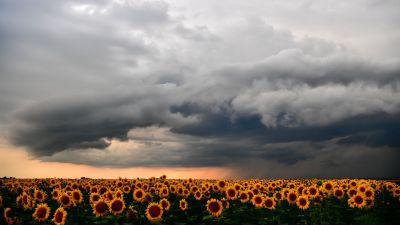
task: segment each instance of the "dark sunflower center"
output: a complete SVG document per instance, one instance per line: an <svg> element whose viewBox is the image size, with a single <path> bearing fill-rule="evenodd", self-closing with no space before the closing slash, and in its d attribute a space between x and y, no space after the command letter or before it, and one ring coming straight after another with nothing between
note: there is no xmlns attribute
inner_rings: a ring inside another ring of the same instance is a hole
<svg viewBox="0 0 400 225"><path fill-rule="evenodd" d="M272 200L268 199L267 199L265 203L266 207L270 207L269 208L273 206L273 204Z"/></svg>
<svg viewBox="0 0 400 225"><path fill-rule="evenodd" d="M305 206L307 203L306 199L302 198L299 200L299 202L301 206Z"/></svg>
<svg viewBox="0 0 400 225"><path fill-rule="evenodd" d="M356 196L355 198L355 202L358 204L362 204L363 200L364 199L360 196Z"/></svg>
<svg viewBox="0 0 400 225"><path fill-rule="evenodd" d="M40 207L39 209L38 207L37 213L38 214L36 214L38 218L45 218L47 211L48 210L44 207Z"/></svg>
<svg viewBox="0 0 400 225"><path fill-rule="evenodd" d="M260 197L256 197L255 200L256 203L259 204L262 202L262 198Z"/></svg>
<svg viewBox="0 0 400 225"><path fill-rule="evenodd" d="M38 192L37 194L37 198L40 199L42 199L43 196L42 193Z"/></svg>
<svg viewBox="0 0 400 225"><path fill-rule="evenodd" d="M328 183L328 184L325 185L326 190L331 190L332 189L332 185Z"/></svg>
<svg viewBox="0 0 400 225"><path fill-rule="evenodd" d="M121 210L123 208L123 204L122 201L118 200L116 200L116 202L115 200L111 206L112 210L117 212Z"/></svg>
<svg viewBox="0 0 400 225"><path fill-rule="evenodd" d="M55 222L60 223L63 221L63 212L59 211L57 211L55 217Z"/></svg>
<svg viewBox="0 0 400 225"><path fill-rule="evenodd" d="M76 200L80 200L80 196L78 192L74 192L73 195L74 199Z"/></svg>
<svg viewBox="0 0 400 225"><path fill-rule="evenodd" d="M96 206L96 211L101 214L105 213L108 209L108 207L107 203L103 202L99 202Z"/></svg>
<svg viewBox="0 0 400 225"><path fill-rule="evenodd" d="M93 201L98 201L100 197L101 196L95 195L93 197Z"/></svg>
<svg viewBox="0 0 400 225"><path fill-rule="evenodd" d="M297 197L295 194L290 194L289 197L290 201L295 201Z"/></svg>
<svg viewBox="0 0 400 225"><path fill-rule="evenodd" d="M209 205L209 207L210 211L215 213L219 211L220 209L220 204L219 206L218 202L211 202Z"/></svg>
<svg viewBox="0 0 400 225"><path fill-rule="evenodd" d="M234 197L236 194L235 190L230 189L228 192L228 194L230 197Z"/></svg>
<svg viewBox="0 0 400 225"><path fill-rule="evenodd" d="M139 190L136 194L137 199L138 198L141 198L143 195L144 194L140 191Z"/></svg>
<svg viewBox="0 0 400 225"><path fill-rule="evenodd" d="M316 193L316 189L314 188L312 188L309 190L311 195L315 195Z"/></svg>
<svg viewBox="0 0 400 225"><path fill-rule="evenodd" d="M336 190L335 193L335 195L340 197L341 195L342 197L343 192L340 190Z"/></svg>
<svg viewBox="0 0 400 225"><path fill-rule="evenodd" d="M62 196L61 201L63 204L64 205L68 205L70 202L70 200L68 196Z"/></svg>
<svg viewBox="0 0 400 225"><path fill-rule="evenodd" d="M151 217L158 217L160 215L161 211L162 210L158 207L160 206L154 205L149 208L149 213Z"/></svg>

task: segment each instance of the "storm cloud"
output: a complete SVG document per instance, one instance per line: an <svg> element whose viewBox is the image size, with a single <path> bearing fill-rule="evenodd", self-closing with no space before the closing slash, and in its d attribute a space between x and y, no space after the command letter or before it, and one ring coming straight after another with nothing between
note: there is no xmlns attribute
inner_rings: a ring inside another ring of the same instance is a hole
<svg viewBox="0 0 400 225"><path fill-rule="evenodd" d="M325 21L324 25L332 28L333 34L322 36L325 30L317 24L311 29L303 25L294 26L294 22L274 13L248 8L245 14L232 5L232 15L218 22L214 10L197 12L182 2L146 1L69 1L62 3L51 1L40 1L34 5L16 1L2 1L0 5L0 118L2 131L13 144L25 147L31 156L40 160L112 167L194 167L217 166L230 168L240 177L328 177L371 176L388 177L397 175L396 165L400 160L400 142L396 136L400 131L400 58L392 50L399 47L395 44L385 51L378 39L363 39L355 44L339 37L342 28L325 14L320 4L305 6L270 5L282 12L306 7L317 20ZM358 40L363 32L379 30L394 42L399 42L399 28L390 22L399 16L389 10L385 15L376 12L372 16L382 18L382 22L374 21L368 26L355 28L355 34L347 33L349 39ZM359 24L357 14L361 10L351 3L335 6L347 15L355 25ZM399 5L393 0L378 5L383 10ZM372 0L362 4L364 11L373 10ZM387 161L377 164L373 159ZM369 43L368 49L359 43Z"/></svg>

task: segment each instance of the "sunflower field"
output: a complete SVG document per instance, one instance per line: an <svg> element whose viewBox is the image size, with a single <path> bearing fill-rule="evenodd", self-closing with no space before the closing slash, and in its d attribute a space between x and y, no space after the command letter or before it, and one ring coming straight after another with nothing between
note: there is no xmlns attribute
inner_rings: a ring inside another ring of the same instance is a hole
<svg viewBox="0 0 400 225"><path fill-rule="evenodd" d="M317 224L357 224L396 225L400 224L400 186L398 181L390 180L340 179L323 180L318 179L284 180L256 179L248 180L211 180L189 179L169 179L164 175L159 178L139 179L46 179L0 179L0 210L1 214L0 225L7 224L71 224L75 225L96 224L112 225L117 224L222 224L302 224L306 225Z"/></svg>

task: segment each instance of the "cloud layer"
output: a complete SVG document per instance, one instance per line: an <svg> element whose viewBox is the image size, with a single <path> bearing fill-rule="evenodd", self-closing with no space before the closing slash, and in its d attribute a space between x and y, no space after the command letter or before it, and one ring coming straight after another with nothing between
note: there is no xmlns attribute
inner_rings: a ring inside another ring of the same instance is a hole
<svg viewBox="0 0 400 225"><path fill-rule="evenodd" d="M249 14L232 16L220 21L208 20L182 3L170 3L161 1L83 2L68 2L40 1L35 6L13 1L0 2L0 80L1 129L15 145L26 147L31 156L42 160L112 167L195 167L218 166L230 168L240 177L261 176L275 177L350 176L396 176L395 166L400 160L400 144L395 135L400 129L400 60L390 49L386 52L380 49L377 55L368 55L362 46L352 44L334 36L320 37L324 29L316 27L314 33L300 34L311 30L305 28L300 32L280 15L264 12L279 24L279 28L254 9L248 9ZM338 5L338 10L359 12L353 5ZM394 40L399 40L398 27L386 34ZM336 21L325 21L325 25L337 30ZM389 21L397 15L388 13L383 21ZM380 23L371 23L369 29L379 29ZM289 9L283 4L274 6L278 10ZM314 12L315 19L327 19ZM357 28L360 32L352 35L357 39L363 31ZM315 4L312 10L321 9L320 4ZM381 3L382 10L392 6ZM366 2L363 10L371 10ZM373 160L385 160L385 165Z"/></svg>

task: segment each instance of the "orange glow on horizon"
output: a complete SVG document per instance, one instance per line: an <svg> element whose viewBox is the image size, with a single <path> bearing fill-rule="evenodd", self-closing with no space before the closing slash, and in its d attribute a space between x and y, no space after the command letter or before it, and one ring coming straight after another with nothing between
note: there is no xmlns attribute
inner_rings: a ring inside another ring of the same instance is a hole
<svg viewBox="0 0 400 225"><path fill-rule="evenodd" d="M218 167L182 168L177 168L161 167L155 168L145 167L123 168L96 167L69 163L47 162L43 162L39 160L30 158L27 152L22 148L18 148L9 144L3 140L0 140L0 176L14 177L19 178L51 178L55 177L60 178L79 178L83 177L112 179L120 177L125 178L141 178L158 177L164 174L169 178L193 178L212 179L225 178L230 176L230 170L226 168Z"/></svg>

